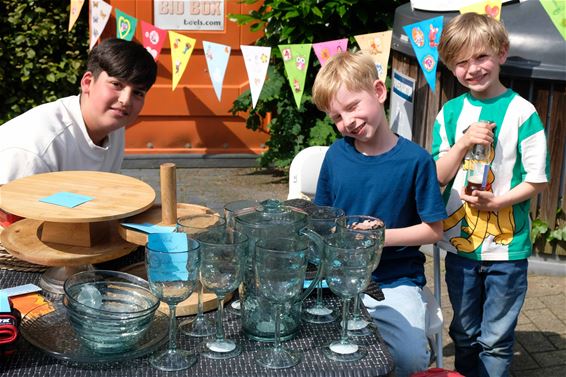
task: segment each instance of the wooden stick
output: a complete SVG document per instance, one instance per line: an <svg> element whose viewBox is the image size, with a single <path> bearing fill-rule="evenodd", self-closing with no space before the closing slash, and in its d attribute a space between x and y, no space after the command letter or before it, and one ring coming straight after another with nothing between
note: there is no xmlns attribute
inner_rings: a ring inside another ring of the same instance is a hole
<svg viewBox="0 0 566 377"><path fill-rule="evenodd" d="M161 194L162 216L162 225L176 225L177 211L176 186L176 167L174 163L164 163L160 165L160 182Z"/></svg>

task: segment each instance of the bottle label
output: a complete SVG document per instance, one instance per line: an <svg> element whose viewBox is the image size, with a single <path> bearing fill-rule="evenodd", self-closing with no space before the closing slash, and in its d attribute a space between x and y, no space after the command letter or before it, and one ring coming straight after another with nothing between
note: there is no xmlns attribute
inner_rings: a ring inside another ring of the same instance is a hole
<svg viewBox="0 0 566 377"><path fill-rule="evenodd" d="M489 164L481 161L472 161L473 166L471 170L469 170L468 175L468 182L472 183L476 186L482 185L481 186L484 191L487 186L487 184L489 169Z"/></svg>

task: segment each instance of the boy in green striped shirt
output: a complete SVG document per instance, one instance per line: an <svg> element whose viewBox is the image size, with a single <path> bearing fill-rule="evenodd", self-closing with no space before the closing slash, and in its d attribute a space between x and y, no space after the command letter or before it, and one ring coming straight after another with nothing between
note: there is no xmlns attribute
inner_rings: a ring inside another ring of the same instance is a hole
<svg viewBox="0 0 566 377"><path fill-rule="evenodd" d="M500 22L485 15L466 13L456 17L445 25L439 46L440 58L469 92L447 102L437 116L433 131L432 154L436 161L439 184L445 188L444 195L448 217L444 222L444 238L438 245L448 251L446 258L446 282L454 313L450 328L450 335L455 345L455 368L467 377L480 376L508 376L513 353L514 331L527 289L527 259L531 252L529 209L530 199L543 190L549 179L546 137L543 125L533 105L500 82L499 72L508 55L509 41L504 27ZM471 151L474 145L491 146L484 172L484 189L474 190L467 195L464 188L470 172L479 161L475 160Z"/></svg>

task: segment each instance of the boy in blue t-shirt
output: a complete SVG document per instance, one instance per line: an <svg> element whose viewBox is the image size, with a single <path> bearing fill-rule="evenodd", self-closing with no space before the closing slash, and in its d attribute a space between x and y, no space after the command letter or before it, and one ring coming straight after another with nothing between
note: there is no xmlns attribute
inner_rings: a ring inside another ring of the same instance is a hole
<svg viewBox="0 0 566 377"><path fill-rule="evenodd" d="M435 163L429 153L414 143L395 134L390 130L383 106L387 96L387 90L383 82L379 80L373 59L368 54L344 52L332 57L321 69L317 75L313 88L313 100L317 107L328 114L344 138L338 140L328 149L321 169L315 199L315 204L341 208L349 215L367 215L382 218L386 227L383 254L379 265L372 277L381 284L386 300L379 302L363 299L393 355L396 366L396 376L407 376L416 371L426 369L430 361L430 352L426 335L426 307L422 295L422 288L425 284L424 266L425 256L418 250L421 245L434 243L440 239L442 232L442 220L447 217L436 177Z"/></svg>
<svg viewBox="0 0 566 377"><path fill-rule="evenodd" d="M462 85L470 91L447 102L438 115L434 126L432 151L437 165L438 179L444 190L448 218L444 222L444 239L438 244L448 251L445 262L447 287L454 314L449 333L455 344L455 370L468 377L483 376L508 376L513 353L514 331L527 289L527 259L531 252L529 209L530 199L544 188L548 179L547 149L544 128L533 105L502 84L499 79L500 65L504 63L508 53L509 41L504 27L500 22L485 15L466 13L453 18L444 28L439 45L440 57ZM491 146L488 158L481 159L469 151L476 145ZM478 181L483 189L465 190L466 182L472 182L476 172L480 172Z"/></svg>

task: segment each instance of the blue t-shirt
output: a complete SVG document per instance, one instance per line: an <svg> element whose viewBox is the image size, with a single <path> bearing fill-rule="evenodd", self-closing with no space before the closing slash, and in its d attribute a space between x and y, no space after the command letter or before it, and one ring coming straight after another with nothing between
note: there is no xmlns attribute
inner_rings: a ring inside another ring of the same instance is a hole
<svg viewBox="0 0 566 377"><path fill-rule="evenodd" d="M401 228L419 224L423 222L431 223L446 219L445 206L441 196L434 160L428 152L413 142L399 136L397 143L389 152L375 156L365 156L356 150L353 139L348 137L338 140L330 146L322 165L314 201L318 205L334 206L343 209L347 215L367 215L377 217L384 221L386 228ZM416 245L409 247L388 247L384 248L380 263L373 275L375 280L385 285L392 285L404 278L408 278L420 286L425 285L424 266L425 258Z"/></svg>

